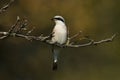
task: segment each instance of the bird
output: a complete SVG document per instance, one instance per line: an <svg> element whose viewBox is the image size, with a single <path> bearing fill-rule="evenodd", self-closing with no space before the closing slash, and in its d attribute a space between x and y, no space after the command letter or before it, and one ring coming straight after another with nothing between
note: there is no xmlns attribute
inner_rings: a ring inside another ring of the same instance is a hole
<svg viewBox="0 0 120 80"><path fill-rule="evenodd" d="M53 29L52 34L51 43L53 44L57 43L58 44L62 45L66 43L67 39L67 28L65 23L65 19L61 16L59 15L57 15L52 18L52 19L55 23L55 25ZM54 48L56 47L53 45L53 50L52 48L53 56L53 65L52 69L55 70L57 70L58 66L58 56L59 52L60 52L58 48Z"/></svg>

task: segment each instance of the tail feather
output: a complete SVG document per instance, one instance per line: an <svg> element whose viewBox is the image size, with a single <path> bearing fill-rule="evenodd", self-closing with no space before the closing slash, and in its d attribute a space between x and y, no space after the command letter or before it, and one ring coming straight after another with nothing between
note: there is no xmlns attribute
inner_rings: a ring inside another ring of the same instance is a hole
<svg viewBox="0 0 120 80"><path fill-rule="evenodd" d="M58 66L58 53L55 52L53 56L53 70L57 70Z"/></svg>
<svg viewBox="0 0 120 80"><path fill-rule="evenodd" d="M56 70L57 70L58 66L58 63L57 62L53 62L53 68L51 69Z"/></svg>
<svg viewBox="0 0 120 80"><path fill-rule="evenodd" d="M53 48L52 52L53 50L53 65L52 69L55 70L57 70L58 66L58 58L59 50L54 48Z"/></svg>

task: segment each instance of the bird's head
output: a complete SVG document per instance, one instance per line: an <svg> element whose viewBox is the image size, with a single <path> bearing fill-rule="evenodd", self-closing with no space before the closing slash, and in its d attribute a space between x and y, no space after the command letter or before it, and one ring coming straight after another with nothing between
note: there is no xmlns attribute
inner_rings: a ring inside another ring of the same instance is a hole
<svg viewBox="0 0 120 80"><path fill-rule="evenodd" d="M55 16L50 20L52 20L56 22L60 22L65 23L65 21L63 17L58 15L56 16Z"/></svg>

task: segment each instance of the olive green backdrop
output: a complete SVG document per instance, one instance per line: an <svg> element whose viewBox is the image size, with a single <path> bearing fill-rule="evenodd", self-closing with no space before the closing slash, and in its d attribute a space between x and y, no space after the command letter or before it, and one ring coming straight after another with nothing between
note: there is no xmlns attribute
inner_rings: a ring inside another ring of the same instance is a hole
<svg viewBox="0 0 120 80"><path fill-rule="evenodd" d="M59 58L59 67L57 71L52 71L52 57L51 46L40 42L39 41L35 41L31 42L21 38L8 38L4 40L0 40L0 80L120 80L120 35L118 34L118 35L114 41L110 43L106 43L95 46L91 46L78 48L66 48L61 51ZM70 35L72 35L80 31L80 30L83 31L83 34L88 35L92 38L96 40L99 40L107 38L111 36L115 33L120 33L120 0L15 0L15 1L7 11L6 13L0 14L0 31L5 31L9 30L10 26L15 23L16 17L16 16L20 16L20 18L26 17L28 18L30 27L28 29L32 28L34 26L37 28L33 31L32 35L40 35L42 32L44 35L48 35L52 30L55 23L50 20L53 16L58 15L62 15L65 19L66 21L66 25L69 26L70 30ZM9 0L0 0L0 7L1 7L9 2Z"/></svg>

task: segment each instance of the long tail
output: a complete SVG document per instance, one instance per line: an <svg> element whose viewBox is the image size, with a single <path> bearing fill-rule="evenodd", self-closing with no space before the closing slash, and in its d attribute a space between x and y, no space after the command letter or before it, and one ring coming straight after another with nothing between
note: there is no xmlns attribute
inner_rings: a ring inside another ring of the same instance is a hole
<svg viewBox="0 0 120 80"><path fill-rule="evenodd" d="M58 66L58 57L59 51L56 47L55 49L53 45L52 53L53 51L53 67L52 68L53 70L57 70Z"/></svg>

